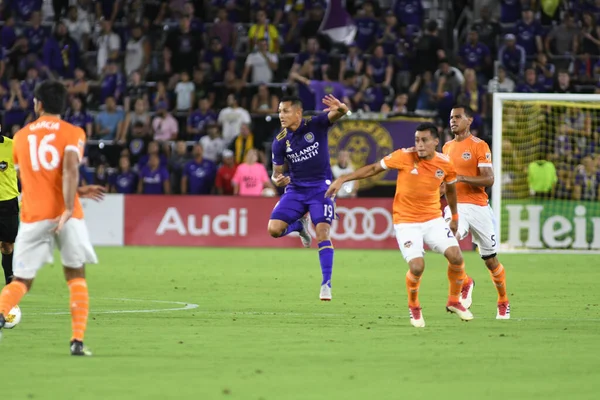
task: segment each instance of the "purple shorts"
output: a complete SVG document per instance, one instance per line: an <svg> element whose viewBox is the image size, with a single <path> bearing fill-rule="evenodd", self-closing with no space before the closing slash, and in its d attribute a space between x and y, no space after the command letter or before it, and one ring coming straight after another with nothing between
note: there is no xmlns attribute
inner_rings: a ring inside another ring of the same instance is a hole
<svg viewBox="0 0 600 400"><path fill-rule="evenodd" d="M309 211L311 220L314 225L321 223L331 224L336 217L334 200L330 198L325 198L326 188L300 189L288 188L274 208L271 215L271 220L280 220L285 222L289 225L301 218Z"/></svg>

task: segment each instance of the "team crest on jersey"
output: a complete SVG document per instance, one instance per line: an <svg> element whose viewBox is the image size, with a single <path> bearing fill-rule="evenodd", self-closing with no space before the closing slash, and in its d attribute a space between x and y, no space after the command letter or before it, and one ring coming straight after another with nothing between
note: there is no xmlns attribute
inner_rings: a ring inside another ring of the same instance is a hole
<svg viewBox="0 0 600 400"><path fill-rule="evenodd" d="M286 140L286 152L289 153L294 151L291 149L291 145L289 140Z"/></svg>
<svg viewBox="0 0 600 400"><path fill-rule="evenodd" d="M465 151L462 155L462 158L466 161L470 160L471 158L471 153L469 151Z"/></svg>
<svg viewBox="0 0 600 400"><path fill-rule="evenodd" d="M310 132L304 135L304 139L309 143L313 143L315 139L314 133Z"/></svg>
<svg viewBox="0 0 600 400"><path fill-rule="evenodd" d="M486 152L485 157L487 161L491 161L492 156L491 153L487 153Z"/></svg>
<svg viewBox="0 0 600 400"><path fill-rule="evenodd" d="M437 178L442 179L444 176L444 171L440 169L438 169L435 174Z"/></svg>
<svg viewBox="0 0 600 400"><path fill-rule="evenodd" d="M3 172L8 168L8 162L4 161L0 161L0 171Z"/></svg>
<svg viewBox="0 0 600 400"><path fill-rule="evenodd" d="M404 243L403 246L403 247L408 249L409 248L412 246L412 241L408 241Z"/></svg>

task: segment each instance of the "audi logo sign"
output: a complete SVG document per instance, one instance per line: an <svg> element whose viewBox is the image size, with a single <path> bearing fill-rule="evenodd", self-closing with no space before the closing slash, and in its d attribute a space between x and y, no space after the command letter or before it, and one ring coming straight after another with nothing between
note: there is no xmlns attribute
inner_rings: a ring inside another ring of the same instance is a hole
<svg viewBox="0 0 600 400"><path fill-rule="evenodd" d="M338 240L343 241L347 240L358 241L382 241L391 238L395 238L392 214L390 210L379 206L375 206L371 208L360 206L351 207L337 206L335 210L338 217L332 224L331 235L332 240ZM310 232L313 237L316 237L314 229L311 225Z"/></svg>
<svg viewBox="0 0 600 400"><path fill-rule="evenodd" d="M268 234L267 227L271 212L277 202L275 198L219 196L148 196L129 195L125 197L124 218L124 245L172 246L251 247L300 248L301 244L297 236L292 236L275 239ZM398 249L394 233L391 208L393 199L341 199L336 202L336 213L339 218L332 224L331 235L335 248L370 249ZM467 249L471 249L470 241L462 241Z"/></svg>

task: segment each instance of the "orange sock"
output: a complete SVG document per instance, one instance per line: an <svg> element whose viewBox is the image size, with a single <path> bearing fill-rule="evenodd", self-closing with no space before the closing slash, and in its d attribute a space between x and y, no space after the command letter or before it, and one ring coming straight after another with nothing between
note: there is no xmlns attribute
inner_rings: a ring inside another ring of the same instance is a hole
<svg viewBox="0 0 600 400"><path fill-rule="evenodd" d="M502 264L499 264L494 270L490 272L491 277L496 287L498 294L498 303L504 302L508 302L508 298L506 292L506 283L505 270Z"/></svg>
<svg viewBox="0 0 600 400"><path fill-rule="evenodd" d="M89 298L87 284L85 278L76 278L68 281L68 285L70 292L70 307L72 319L72 327L73 335L71 340L83 341L88 319L89 309Z"/></svg>
<svg viewBox="0 0 600 400"><path fill-rule="evenodd" d="M409 307L419 307L420 305L418 298L418 293L420 284L421 276L416 276L409 270L406 275L406 284L408 296L408 301Z"/></svg>
<svg viewBox="0 0 600 400"><path fill-rule="evenodd" d="M449 302L459 302L459 298L461 291L463 283L467 277L464 267L464 261L463 264L459 265L448 264L448 268L447 272L449 283Z"/></svg>
<svg viewBox="0 0 600 400"><path fill-rule="evenodd" d="M7 315L13 307L19 304L19 303L22 298L28 291L27 286L23 283L19 281L13 280L10 284L6 285L2 290L0 294L0 314Z"/></svg>

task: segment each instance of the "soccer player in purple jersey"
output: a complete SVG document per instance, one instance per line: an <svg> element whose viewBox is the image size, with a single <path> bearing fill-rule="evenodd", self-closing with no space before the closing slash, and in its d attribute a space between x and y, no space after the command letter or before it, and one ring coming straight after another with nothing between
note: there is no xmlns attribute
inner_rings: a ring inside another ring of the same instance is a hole
<svg viewBox="0 0 600 400"><path fill-rule="evenodd" d="M312 239L308 231L308 211L315 227L318 244L322 278L320 297L321 301L331 301L331 285L334 251L330 237L330 226L335 217L334 200L324 196L332 181L327 133L330 126L349 112L348 106L332 95L326 95L322 101L326 106L325 113L312 117L302 118L303 108L300 99L296 97L284 97L279 104L279 116L282 128L272 145L272 153L273 171L272 180L277 187L286 187L285 192L273 210L268 225L268 230L271 236L276 238L285 236L293 232L298 232L305 248L310 247ZM284 176L284 165L287 161L290 176Z"/></svg>

